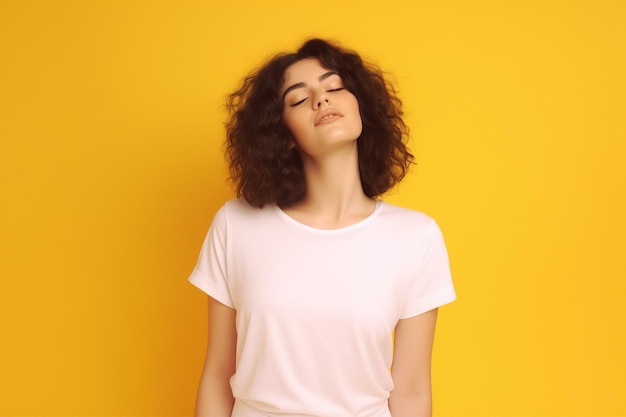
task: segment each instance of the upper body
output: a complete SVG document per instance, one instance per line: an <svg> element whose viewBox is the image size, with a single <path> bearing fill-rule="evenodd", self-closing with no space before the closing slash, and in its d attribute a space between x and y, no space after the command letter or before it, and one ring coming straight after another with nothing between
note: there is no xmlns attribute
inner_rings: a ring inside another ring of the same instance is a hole
<svg viewBox="0 0 626 417"><path fill-rule="evenodd" d="M237 345L236 350L236 371L231 381L233 394L252 415L353 416L387 416L387 400L395 385L390 370L392 363L392 333L400 320L420 315L455 299L446 250L437 224L426 215L378 201L372 214L357 223L337 229L325 230L307 226L291 218L277 206L253 207L240 200L232 200L218 211L203 247L199 261L190 278L191 282L225 306L236 310Z"/></svg>
<svg viewBox="0 0 626 417"><path fill-rule="evenodd" d="M227 156L239 200L230 201L217 213L202 250L200 260L190 279L210 296L209 344L197 402L197 414L244 416L282 415L319 416L411 416L431 414L430 361L438 306L455 299L445 247L438 226L425 215L381 202L379 197L403 178L413 158L406 145L407 130L401 117L400 100L376 67L364 64L357 54L317 39L306 42L296 53L276 56L244 82L243 87L229 97L228 106L232 116L227 123Z"/></svg>

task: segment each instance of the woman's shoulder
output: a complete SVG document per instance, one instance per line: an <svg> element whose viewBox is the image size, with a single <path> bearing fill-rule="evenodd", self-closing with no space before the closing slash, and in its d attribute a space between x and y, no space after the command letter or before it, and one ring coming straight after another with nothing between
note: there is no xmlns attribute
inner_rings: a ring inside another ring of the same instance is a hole
<svg viewBox="0 0 626 417"><path fill-rule="evenodd" d="M244 198L235 198L226 201L218 211L217 216L223 217L225 222L236 222L260 219L275 211L275 205L265 205L264 207L260 208L250 205Z"/></svg>
<svg viewBox="0 0 626 417"><path fill-rule="evenodd" d="M443 242L442 232L438 224L433 217L423 212L411 208L399 206L387 203L383 203L381 210L381 217L384 223L380 225L389 233L401 240L405 239L412 242L418 241L428 244L435 242Z"/></svg>
<svg viewBox="0 0 626 417"><path fill-rule="evenodd" d="M385 201L381 201L381 213L384 218L389 221L400 225L427 226L435 222L434 220L430 215L415 209L403 206L396 205Z"/></svg>
<svg viewBox="0 0 626 417"><path fill-rule="evenodd" d="M223 204L222 209L230 211L235 211L249 213L258 213L273 210L275 206L271 204L267 204L260 208L253 206L247 202L244 198L235 198L228 200Z"/></svg>

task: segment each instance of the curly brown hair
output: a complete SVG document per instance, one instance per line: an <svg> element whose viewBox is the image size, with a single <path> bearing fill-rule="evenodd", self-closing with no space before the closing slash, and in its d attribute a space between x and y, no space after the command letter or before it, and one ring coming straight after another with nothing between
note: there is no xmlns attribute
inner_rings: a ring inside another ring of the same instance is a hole
<svg viewBox="0 0 626 417"><path fill-rule="evenodd" d="M363 61L357 53L321 39L309 39L294 53L282 53L273 57L262 67L246 77L241 88L228 96L226 105L229 115L226 125L226 138L225 150L231 176L238 197L243 197L251 206L262 207L266 204L275 204L281 207L288 207L302 200L305 195L306 188L301 156L292 145L292 135L283 122L283 100L279 92L283 83L283 76L286 69L294 63L307 58L316 58L324 68L337 72L343 80L344 85L358 100L363 129L357 141L360 177L364 194L373 198L383 194L404 178L414 159L406 145L408 138L408 128L402 118L402 104L394 89L377 66Z"/></svg>

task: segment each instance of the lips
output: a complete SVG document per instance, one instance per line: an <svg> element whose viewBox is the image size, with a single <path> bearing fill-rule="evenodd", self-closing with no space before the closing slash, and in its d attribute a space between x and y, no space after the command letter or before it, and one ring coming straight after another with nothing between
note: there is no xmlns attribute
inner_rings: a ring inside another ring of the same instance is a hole
<svg viewBox="0 0 626 417"><path fill-rule="evenodd" d="M314 125L317 126L317 125L329 123L342 117L343 117L343 114L336 110L332 109L329 109L322 112L315 118Z"/></svg>

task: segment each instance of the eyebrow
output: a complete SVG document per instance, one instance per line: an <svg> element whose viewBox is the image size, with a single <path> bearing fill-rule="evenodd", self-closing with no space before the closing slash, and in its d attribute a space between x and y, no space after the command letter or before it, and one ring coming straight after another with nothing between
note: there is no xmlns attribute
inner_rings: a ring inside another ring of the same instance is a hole
<svg viewBox="0 0 626 417"><path fill-rule="evenodd" d="M300 82L292 85L285 90L282 96L283 100L284 100L286 95L291 91L295 89L300 88L306 87L306 83ZM321 82L333 75L339 75L337 72L333 71L329 71L325 73L318 77L318 80Z"/></svg>

